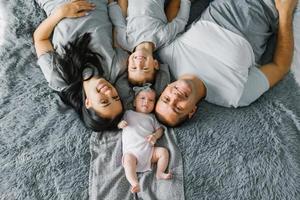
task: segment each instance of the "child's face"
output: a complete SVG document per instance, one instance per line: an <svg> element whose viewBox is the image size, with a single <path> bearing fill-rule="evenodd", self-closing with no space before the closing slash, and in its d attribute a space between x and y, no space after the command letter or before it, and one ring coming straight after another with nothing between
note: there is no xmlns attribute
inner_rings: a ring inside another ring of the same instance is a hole
<svg viewBox="0 0 300 200"><path fill-rule="evenodd" d="M134 105L136 109L137 112L146 113L151 113L153 111L155 103L155 96L156 96L154 91L141 91L135 98Z"/></svg>
<svg viewBox="0 0 300 200"><path fill-rule="evenodd" d="M155 72L158 68L158 61L153 58L152 54L142 50L137 50L137 51L133 53L129 56L128 63L128 77L130 82L135 85L142 84L148 82L152 82L154 78Z"/></svg>

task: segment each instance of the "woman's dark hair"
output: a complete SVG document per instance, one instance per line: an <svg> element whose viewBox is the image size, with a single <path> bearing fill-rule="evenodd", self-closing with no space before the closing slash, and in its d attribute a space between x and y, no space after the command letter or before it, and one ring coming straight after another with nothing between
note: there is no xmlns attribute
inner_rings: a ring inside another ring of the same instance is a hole
<svg viewBox="0 0 300 200"><path fill-rule="evenodd" d="M117 125L121 118L123 113L121 113L113 119L106 119L99 116L97 114L92 108L87 109L85 105L85 101L86 97L83 87L83 81L89 80L91 78L96 75L101 77L104 73L100 60L103 57L97 53L92 51L88 46L91 40L91 36L90 33L85 33L85 34L64 46L64 54L61 56L56 53L55 60L57 62L58 70L65 82L67 83L68 87L67 87L59 93L62 100L67 104L73 107L83 121L86 126L91 129L95 131L109 130L113 129L117 129ZM83 71L88 68L89 68L92 73L87 77L83 76Z"/></svg>

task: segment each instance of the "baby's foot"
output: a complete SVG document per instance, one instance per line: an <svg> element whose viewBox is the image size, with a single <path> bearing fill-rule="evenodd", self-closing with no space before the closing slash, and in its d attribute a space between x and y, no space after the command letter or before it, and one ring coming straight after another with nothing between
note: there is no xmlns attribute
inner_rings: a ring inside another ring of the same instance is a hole
<svg viewBox="0 0 300 200"><path fill-rule="evenodd" d="M131 188L131 192L134 193L140 192L140 187L138 183L134 184L133 184Z"/></svg>
<svg viewBox="0 0 300 200"><path fill-rule="evenodd" d="M170 173L156 173L156 178L159 179L164 179L165 180L170 179L174 176Z"/></svg>

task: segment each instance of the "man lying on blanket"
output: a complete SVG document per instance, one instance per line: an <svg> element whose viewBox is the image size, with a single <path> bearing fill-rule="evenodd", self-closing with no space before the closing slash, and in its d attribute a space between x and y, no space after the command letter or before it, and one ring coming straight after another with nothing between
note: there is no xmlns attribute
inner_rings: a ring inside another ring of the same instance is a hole
<svg viewBox="0 0 300 200"><path fill-rule="evenodd" d="M156 106L156 112L158 119L167 125L176 126L187 119L192 117L197 108L196 104L203 98L209 102L222 106L229 107L236 107L248 105L257 99L271 87L281 80L290 69L293 53L294 43L292 27L294 8L300 9L297 6L297 0L266 0L259 1L233 0L214 0L203 13L198 21L194 22L188 30L169 45L161 49L159 52L160 59L165 63L169 64L171 72L177 80L166 87L159 99ZM272 62L258 67L262 56L266 49L268 38L277 31L277 43Z"/></svg>

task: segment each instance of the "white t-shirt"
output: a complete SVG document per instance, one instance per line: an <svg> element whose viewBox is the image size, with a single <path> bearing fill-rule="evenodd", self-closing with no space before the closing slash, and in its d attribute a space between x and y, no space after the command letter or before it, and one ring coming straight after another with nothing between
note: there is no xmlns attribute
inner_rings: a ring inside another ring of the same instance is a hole
<svg viewBox="0 0 300 200"><path fill-rule="evenodd" d="M231 106L238 107L239 101L243 92L244 86L248 77L248 71L250 67L255 65L254 54L251 45L242 37L230 31L229 31L214 23L202 20L199 20L193 24L190 29L180 36L168 46L163 48L159 51L159 55L162 61L170 66L170 70L172 74L176 79L185 74L191 74L195 75L204 82L207 92L205 99L209 102L219 105L229 107Z"/></svg>

